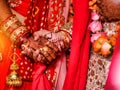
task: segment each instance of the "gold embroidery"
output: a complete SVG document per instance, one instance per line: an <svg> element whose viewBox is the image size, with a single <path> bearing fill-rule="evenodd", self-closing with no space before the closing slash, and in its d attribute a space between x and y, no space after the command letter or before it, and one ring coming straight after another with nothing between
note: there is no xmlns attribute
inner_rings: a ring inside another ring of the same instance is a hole
<svg viewBox="0 0 120 90"><path fill-rule="evenodd" d="M39 9L36 5L35 10L35 16L39 11Z"/></svg>

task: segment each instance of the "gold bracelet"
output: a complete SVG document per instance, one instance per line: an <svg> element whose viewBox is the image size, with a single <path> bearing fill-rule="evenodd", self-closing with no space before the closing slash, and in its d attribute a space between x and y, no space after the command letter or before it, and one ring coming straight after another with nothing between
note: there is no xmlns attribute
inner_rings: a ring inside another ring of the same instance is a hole
<svg viewBox="0 0 120 90"><path fill-rule="evenodd" d="M3 22L0 26L1 31L6 32L7 32L7 30L11 25L12 27L12 24L18 21L17 17L14 15L13 15L9 17L4 21Z"/></svg>
<svg viewBox="0 0 120 90"><path fill-rule="evenodd" d="M12 15L10 16L6 19L0 24L0 31L1 31L7 35L11 40L14 44L19 44L17 43L21 44L23 41L21 41L25 38L25 34L26 36L29 32L30 33L26 28L26 27L22 25L20 21L19 21L15 15Z"/></svg>
<svg viewBox="0 0 120 90"><path fill-rule="evenodd" d="M69 22L67 23L62 27L61 28L60 32L61 31L67 32L71 37L72 35L72 29L71 31L72 24L73 23Z"/></svg>
<svg viewBox="0 0 120 90"><path fill-rule="evenodd" d="M26 32L28 32L28 31L23 25L19 27L12 32L10 36L11 42L12 40L15 44L19 38Z"/></svg>

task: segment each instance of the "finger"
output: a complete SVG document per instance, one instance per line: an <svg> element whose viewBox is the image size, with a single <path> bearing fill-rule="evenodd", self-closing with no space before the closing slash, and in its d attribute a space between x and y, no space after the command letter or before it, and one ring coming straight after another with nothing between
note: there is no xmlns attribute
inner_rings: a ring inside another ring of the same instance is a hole
<svg viewBox="0 0 120 90"><path fill-rule="evenodd" d="M65 41L61 40L59 42L61 46L62 49L66 48L65 47L64 42Z"/></svg>
<svg viewBox="0 0 120 90"><path fill-rule="evenodd" d="M39 56L35 59L39 62L42 60L42 55L40 54L37 55Z"/></svg>
<svg viewBox="0 0 120 90"><path fill-rule="evenodd" d="M31 48L27 48L27 51L26 49L27 53L26 51L27 55L31 58L33 58L33 49Z"/></svg>
<svg viewBox="0 0 120 90"><path fill-rule="evenodd" d="M27 54L26 51L21 51L21 54L26 55Z"/></svg>
<svg viewBox="0 0 120 90"><path fill-rule="evenodd" d="M55 59L57 55L56 54L54 50L48 47L47 46L48 50L48 54L54 59Z"/></svg>
<svg viewBox="0 0 120 90"><path fill-rule="evenodd" d="M59 50L59 51L63 50L61 48L60 42L56 41L58 42L55 42L55 43Z"/></svg>
<svg viewBox="0 0 120 90"><path fill-rule="evenodd" d="M36 60L38 55L39 55L39 50L36 50L33 54L33 59Z"/></svg>
<svg viewBox="0 0 120 90"><path fill-rule="evenodd" d="M41 32L39 31L33 33L34 40L38 40L41 35Z"/></svg>
<svg viewBox="0 0 120 90"><path fill-rule="evenodd" d="M35 34L33 37L35 41L39 39L39 35Z"/></svg>
<svg viewBox="0 0 120 90"><path fill-rule="evenodd" d="M52 32L48 32L50 33L45 34L45 38L50 39L52 39Z"/></svg>
<svg viewBox="0 0 120 90"><path fill-rule="evenodd" d="M28 54L26 53L27 51L27 45L26 44L22 44L21 47L22 51L20 52L23 54Z"/></svg>
<svg viewBox="0 0 120 90"><path fill-rule="evenodd" d="M52 49L57 53L59 50L56 44L48 41L46 44L48 47Z"/></svg>

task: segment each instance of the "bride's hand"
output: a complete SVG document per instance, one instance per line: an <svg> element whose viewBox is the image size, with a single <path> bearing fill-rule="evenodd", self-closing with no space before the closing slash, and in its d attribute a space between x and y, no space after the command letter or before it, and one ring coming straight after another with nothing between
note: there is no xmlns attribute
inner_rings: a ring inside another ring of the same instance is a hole
<svg viewBox="0 0 120 90"><path fill-rule="evenodd" d="M46 37L44 38L49 39L47 40L53 43L58 47L59 51L63 51L64 49L68 48L71 40L71 37L68 35L64 33L66 32L61 31L57 32L53 32L46 30L42 30L38 31L33 34L34 38L34 40L39 40L41 36L42 37Z"/></svg>
<svg viewBox="0 0 120 90"><path fill-rule="evenodd" d="M21 45L22 51L22 53L26 55L30 58L34 60L36 62L41 62L45 64L48 64L52 62L58 55L58 49L56 45L51 42L50 42L45 38L42 37L38 40L33 40L35 39L31 36L32 37L29 37L27 42L26 42Z"/></svg>

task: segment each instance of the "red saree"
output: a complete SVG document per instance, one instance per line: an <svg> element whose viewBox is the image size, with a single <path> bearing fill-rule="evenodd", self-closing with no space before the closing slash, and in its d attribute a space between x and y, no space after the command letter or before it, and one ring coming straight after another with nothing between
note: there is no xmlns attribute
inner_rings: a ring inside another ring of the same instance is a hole
<svg viewBox="0 0 120 90"><path fill-rule="evenodd" d="M63 90L85 90L86 80L87 71L88 65L89 52L90 40L89 30L87 30L88 23L89 19L89 15L88 2L90 0L75 0L73 1L74 9L74 13L73 30L72 43L71 48L70 61L69 63L67 75L65 81L63 88ZM42 12L45 11L47 11L47 8L48 0L43 0L39 1L37 0L34 4L30 3L30 0L23 0L23 2L19 7L13 9L15 10L22 15L27 17L27 19L25 22L26 25L29 30L33 29L32 30L34 31L39 30L43 28L46 28L47 30L47 25L46 21L41 22L41 20L40 20L43 16ZM24 86L19 90L31 90L29 89L36 90L52 90L52 88L44 73L46 66L40 63L41 64L34 65L33 81L32 88L31 86L31 82L28 82L29 84L24 83ZM9 70L8 69L10 64L10 60L8 60L5 56L5 58L3 57L4 62L0 63L0 73L3 78L0 78L0 89L3 90L5 89L5 78L7 75ZM8 39L5 38L5 40L1 39L1 41L6 41L2 44L5 45L9 45L11 44ZM3 50L6 57L8 54L7 52L9 48L10 47L4 46L4 50ZM4 69L4 73L2 73L3 71L4 65L6 65L6 68ZM29 9L34 6L34 11L33 9ZM44 17L46 17L47 13L46 14L45 12ZM45 23L46 23L46 25L42 25L42 23ZM43 11L44 7L45 5L46 9L44 10ZM23 3L25 2L27 2L27 4ZM29 8L28 8L30 5L31 7ZM26 11L30 10L29 11L29 12ZM25 7L24 9L22 8ZM33 1L35 0L31 0ZM31 23L30 21L31 19ZM2 37L1 35L0 37ZM2 50L1 48L0 50ZM3 46L0 46L1 47Z"/></svg>
<svg viewBox="0 0 120 90"><path fill-rule="evenodd" d="M22 3L17 7L13 7L14 10L25 17L27 17L27 19L25 21L26 27L27 25L28 30L32 30L33 32L37 30L40 30L42 28L46 28L47 26L47 24L45 24L45 20L41 21L40 19L43 17L46 17L47 13L46 12L43 16L42 12L47 10L47 8L44 9L43 7L47 7L47 2L48 4L47 0L39 2L40 3L36 2L33 5L33 1L27 0L22 0ZM0 33L0 53L2 53L2 58L3 56L2 60L4 60L0 62L0 90L8 90L12 87L8 87L6 84L6 78L9 74L10 72L9 68L12 61L11 61L9 56L11 52L9 52L11 48L11 43L9 39L4 35L2 34L4 33ZM33 84L34 82L33 86L31 81L23 81L23 85L20 87L18 87L14 90L41 90L39 89L44 90L51 90L51 87L49 81L47 79L46 74L45 76L44 72L46 68L46 66L40 63L35 65L34 66L34 72L36 73L33 73ZM44 23L46 26L41 25L41 23ZM41 82L38 82L34 79L36 79ZM19 52L16 54L20 54ZM23 60L25 59L21 57ZM38 75L39 77L39 78L37 77ZM28 12L29 10L29 14ZM32 7L29 7L30 6ZM39 68L40 67L42 68Z"/></svg>

